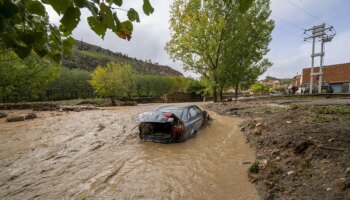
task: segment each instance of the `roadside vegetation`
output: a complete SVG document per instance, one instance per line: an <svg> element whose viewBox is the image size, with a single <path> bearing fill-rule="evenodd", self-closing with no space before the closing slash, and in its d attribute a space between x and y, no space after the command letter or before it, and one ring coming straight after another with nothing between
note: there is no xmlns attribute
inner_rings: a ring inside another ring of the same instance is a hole
<svg viewBox="0 0 350 200"><path fill-rule="evenodd" d="M70 69L59 65L49 59L42 59L38 56L34 54L29 56L25 59L21 59L12 51L5 50L0 53L0 102L4 103L54 101L81 99L110 98L114 100L120 98L153 97L160 97L166 94L176 92L190 92L199 95L207 94L205 82L180 76L170 76L144 75L134 72L128 64L121 64L114 62L108 63L107 66L98 66L94 72L78 69Z"/></svg>

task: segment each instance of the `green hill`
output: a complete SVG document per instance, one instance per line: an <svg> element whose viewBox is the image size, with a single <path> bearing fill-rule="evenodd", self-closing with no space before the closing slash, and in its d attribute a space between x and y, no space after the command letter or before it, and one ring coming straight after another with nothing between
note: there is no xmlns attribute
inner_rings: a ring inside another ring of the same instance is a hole
<svg viewBox="0 0 350 200"><path fill-rule="evenodd" d="M116 61L122 63L126 63L130 64L135 72L139 74L151 75L172 76L183 76L181 73L173 69L168 66L162 65L157 64L159 63L152 63L150 60L146 61L140 60L136 58L132 58L124 54L117 52L113 52L109 50L101 48L101 47L84 42L78 40L72 51L72 55L68 56L64 56L62 61L63 65L69 68L77 68L86 70L91 71L95 69L99 65L104 65L111 61Z"/></svg>

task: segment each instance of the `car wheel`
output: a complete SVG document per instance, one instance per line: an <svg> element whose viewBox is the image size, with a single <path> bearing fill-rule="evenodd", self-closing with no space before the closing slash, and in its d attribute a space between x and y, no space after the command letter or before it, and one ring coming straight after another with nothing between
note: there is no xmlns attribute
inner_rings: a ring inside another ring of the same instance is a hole
<svg viewBox="0 0 350 200"><path fill-rule="evenodd" d="M207 123L209 119L210 119L209 114L205 111L204 110L203 117L203 124L202 125L208 124Z"/></svg>
<svg viewBox="0 0 350 200"><path fill-rule="evenodd" d="M175 139L174 137L175 140L173 141L178 142L182 142L183 140L183 134L179 134L181 135L176 135Z"/></svg>

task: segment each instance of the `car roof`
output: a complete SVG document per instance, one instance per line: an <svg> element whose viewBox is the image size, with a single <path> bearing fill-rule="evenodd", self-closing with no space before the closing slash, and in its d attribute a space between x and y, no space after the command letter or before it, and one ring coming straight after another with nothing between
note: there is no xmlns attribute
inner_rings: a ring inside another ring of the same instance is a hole
<svg viewBox="0 0 350 200"><path fill-rule="evenodd" d="M194 106L196 105L171 105L167 106L163 106L156 109L156 110L160 110L171 109L169 110L176 109L186 109L190 107Z"/></svg>

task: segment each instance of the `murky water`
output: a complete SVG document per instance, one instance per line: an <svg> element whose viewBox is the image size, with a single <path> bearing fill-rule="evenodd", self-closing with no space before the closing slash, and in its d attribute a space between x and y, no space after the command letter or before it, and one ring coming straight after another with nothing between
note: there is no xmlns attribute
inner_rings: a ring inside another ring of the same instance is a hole
<svg viewBox="0 0 350 200"><path fill-rule="evenodd" d="M56 112L39 112L40 119L30 121L11 123L0 121L0 199L7 199L123 199L259 199L256 190L248 180L246 173L248 166L239 164L243 161L254 160L253 152L245 142L245 138L238 130L239 119L220 116L210 113L214 119L208 126L199 131L196 137L183 143L171 144L159 144L139 141L133 119L138 113L156 108L158 104L127 107L79 112L62 113Z"/></svg>

